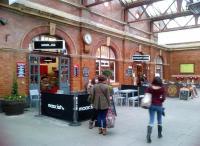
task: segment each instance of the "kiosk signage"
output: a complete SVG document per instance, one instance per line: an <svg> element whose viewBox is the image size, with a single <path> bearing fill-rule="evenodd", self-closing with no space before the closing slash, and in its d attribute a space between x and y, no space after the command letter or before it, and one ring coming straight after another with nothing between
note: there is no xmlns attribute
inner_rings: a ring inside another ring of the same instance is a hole
<svg viewBox="0 0 200 146"><path fill-rule="evenodd" d="M34 48L35 50L48 49L64 49L65 48L64 44L65 44L63 40L58 40L54 41L34 41Z"/></svg>
<svg viewBox="0 0 200 146"><path fill-rule="evenodd" d="M88 94L86 94L78 95L77 100L78 101L74 101L74 95L56 94L46 93L42 93L41 102L42 108L42 114L45 115L68 121L73 121L73 115L74 109L75 107L78 113L78 115L77 120L80 121L87 120L91 117L93 109L93 108L89 102L87 101L88 97ZM76 107L72 104L75 102L76 103Z"/></svg>

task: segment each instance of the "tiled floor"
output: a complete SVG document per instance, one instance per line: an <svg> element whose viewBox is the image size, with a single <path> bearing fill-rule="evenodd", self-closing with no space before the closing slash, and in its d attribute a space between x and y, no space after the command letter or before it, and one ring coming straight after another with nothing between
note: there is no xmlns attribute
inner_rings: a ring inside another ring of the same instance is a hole
<svg viewBox="0 0 200 146"><path fill-rule="evenodd" d="M104 136L97 133L98 129L96 128L92 129L88 129L88 121L82 122L80 126L75 127L71 126L67 122L44 116L38 117L36 112L30 111L25 112L25 114L18 116L6 116L2 113L0 113L0 142L4 142L4 144L0 143L0 146L144 146L148 145L145 140L146 134L146 128L148 120L148 111L144 109L136 107L121 107L117 106L117 111L118 115L116 120L116 124L115 128L108 129L108 135ZM162 140L157 138L157 130L156 123L153 130L152 137L152 146L200 146L200 98L196 98L188 101L182 100L177 99L179 98L168 98L165 103L166 111L166 115L163 119L163 136Z"/></svg>

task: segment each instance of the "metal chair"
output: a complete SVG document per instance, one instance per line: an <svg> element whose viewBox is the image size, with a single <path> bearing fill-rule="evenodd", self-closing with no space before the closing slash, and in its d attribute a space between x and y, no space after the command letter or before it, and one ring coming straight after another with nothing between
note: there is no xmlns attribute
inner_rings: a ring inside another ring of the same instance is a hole
<svg viewBox="0 0 200 146"><path fill-rule="evenodd" d="M117 103L118 106L118 103L121 107L123 104L123 100L127 99L126 98L126 97L121 95L119 92L119 91L118 87L114 87L113 90L113 95L115 103Z"/></svg>
<svg viewBox="0 0 200 146"><path fill-rule="evenodd" d="M129 97L128 100L128 107L130 104L129 103L131 102L138 105L139 108L141 101L144 96L145 91L147 87L148 86L140 86L138 87L138 91L137 95L132 96L134 97Z"/></svg>
<svg viewBox="0 0 200 146"><path fill-rule="evenodd" d="M137 104L135 103L139 104L139 91L137 91L137 94L135 94L131 97L128 98L128 105L129 107L131 102L134 107L134 104Z"/></svg>

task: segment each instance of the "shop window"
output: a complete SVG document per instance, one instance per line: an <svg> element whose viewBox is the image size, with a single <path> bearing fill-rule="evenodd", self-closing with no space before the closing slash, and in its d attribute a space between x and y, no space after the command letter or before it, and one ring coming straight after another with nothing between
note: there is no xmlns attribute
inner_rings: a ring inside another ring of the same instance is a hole
<svg viewBox="0 0 200 146"><path fill-rule="evenodd" d="M96 56L97 57L96 64L96 75L98 75L102 74L102 71L105 70L111 70L112 74L112 76L110 78L110 82L115 82L115 55L113 51L110 47L105 46L101 46L101 47L97 49Z"/></svg>

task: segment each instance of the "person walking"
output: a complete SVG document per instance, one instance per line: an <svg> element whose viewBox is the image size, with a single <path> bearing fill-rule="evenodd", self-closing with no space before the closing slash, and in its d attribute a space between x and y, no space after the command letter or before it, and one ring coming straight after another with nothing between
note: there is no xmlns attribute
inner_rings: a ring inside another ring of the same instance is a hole
<svg viewBox="0 0 200 146"><path fill-rule="evenodd" d="M87 87L87 91L89 95L88 99L88 103L89 101L92 105L92 99L93 101L92 94L93 86L98 83L98 78L97 77L93 78L91 81L90 79ZM94 107L93 105L93 108L91 118L89 121L89 129L92 129L94 126L97 119L97 111Z"/></svg>
<svg viewBox="0 0 200 146"><path fill-rule="evenodd" d="M108 109L110 106L110 92L109 87L106 83L107 78L105 76L101 75L98 78L98 83L93 86L92 91L92 96L94 99L92 101L94 108L97 109L97 122L99 129L99 134L107 135L106 122L106 116Z"/></svg>
<svg viewBox="0 0 200 146"><path fill-rule="evenodd" d="M147 127L147 143L151 143L151 137L152 129L154 124L155 114L157 113L158 132L158 138L162 138L162 116L164 112L164 109L162 105L165 100L166 96L165 90L163 85L162 80L160 77L155 77L152 82L152 84L151 86L147 88L146 93L150 93L152 96L152 102L150 107L149 108L149 123Z"/></svg>

